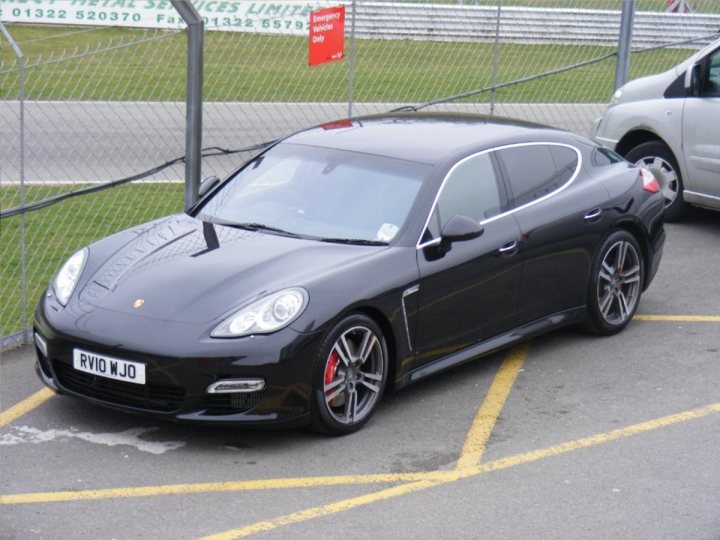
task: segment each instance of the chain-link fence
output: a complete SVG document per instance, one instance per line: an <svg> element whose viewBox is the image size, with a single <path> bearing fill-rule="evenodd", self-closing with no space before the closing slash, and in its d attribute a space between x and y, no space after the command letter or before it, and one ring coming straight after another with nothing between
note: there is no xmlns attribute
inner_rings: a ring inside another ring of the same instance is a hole
<svg viewBox="0 0 720 540"><path fill-rule="evenodd" d="M226 153L274 139L293 130L343 117L421 105L431 110L458 110L523 118L587 134L593 119L602 113L613 89L620 17L619 0L420 1L412 2L332 2L346 5L345 60L309 68L308 63L308 11L331 2L295 2L303 9L274 9L283 3L252 2L252 17L207 17L204 56L203 176L227 174L249 156L249 152ZM153 170L143 181L124 184L0 220L0 336L5 344L25 339L35 303L53 273L74 250L122 228L183 209L183 162L157 169L185 154L186 35L181 28L166 30L11 24L0 40L0 199L3 211L86 190L92 192L112 182ZM720 5L713 0L695 0L692 14L665 13L665 0L637 0L630 78L669 69L708 39L638 53L639 48L668 45L712 34L720 28Z"/></svg>

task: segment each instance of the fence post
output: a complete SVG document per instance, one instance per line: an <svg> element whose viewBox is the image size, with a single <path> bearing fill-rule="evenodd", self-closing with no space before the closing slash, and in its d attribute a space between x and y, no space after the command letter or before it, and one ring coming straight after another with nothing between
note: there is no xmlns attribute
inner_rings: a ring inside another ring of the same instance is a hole
<svg viewBox="0 0 720 540"><path fill-rule="evenodd" d="M633 20L635 9L635 0L622 0L622 5L620 29L616 68L614 90L616 90L627 82L632 41L632 34Z"/></svg>
<svg viewBox="0 0 720 540"><path fill-rule="evenodd" d="M351 1L351 23L350 44L349 67L348 101L348 118L352 118L353 113L354 75L354 65L356 49L355 49L356 17L356 0Z"/></svg>
<svg viewBox="0 0 720 540"><path fill-rule="evenodd" d="M25 120L24 115L25 103L25 58L21 50L4 25L0 21L0 30L10 44L18 60L19 66L19 86L18 90L19 110L19 137L20 141L19 156L20 183L19 188L19 202L21 208L25 206ZM27 272L27 256L26 233L25 216L24 212L19 215L20 246L21 252L21 310L22 344L29 344L28 297Z"/></svg>
<svg viewBox="0 0 720 540"><path fill-rule="evenodd" d="M495 106L496 98L497 70L497 65L499 58L499 38L500 34L501 8L502 0L498 0L497 5L496 25L493 52L492 65L491 86L490 111L490 115L493 115Z"/></svg>
<svg viewBox="0 0 720 540"><path fill-rule="evenodd" d="M201 171L202 133L203 48L204 21L191 3L184 0L172 0L172 5L187 24L188 36L187 79L186 114L186 147L185 170L185 210L193 205L198 197Z"/></svg>

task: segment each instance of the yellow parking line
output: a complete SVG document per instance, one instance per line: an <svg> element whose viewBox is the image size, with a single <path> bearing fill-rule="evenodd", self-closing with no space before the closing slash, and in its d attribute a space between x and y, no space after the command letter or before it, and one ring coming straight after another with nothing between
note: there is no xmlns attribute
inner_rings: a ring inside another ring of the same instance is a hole
<svg viewBox="0 0 720 540"><path fill-rule="evenodd" d="M67 491L0 496L0 504L17 504L138 497L162 495L269 489L281 489L354 484L409 482L446 481L449 472L438 471L427 473L392 474L380 474L268 480L190 484L76 491ZM523 363L529 350L529 345L525 344L510 350L494 379L467 437L456 468L465 468L478 462L483 453L491 432L519 370Z"/></svg>
<svg viewBox="0 0 720 540"><path fill-rule="evenodd" d="M264 480L237 482L225 482L141 487L76 491L67 491L0 496L0 504L46 503L51 502L138 497L161 495L268 489L281 489L354 484L409 482L421 483L429 481L438 482L448 481L448 472L438 471L427 473L388 474ZM461 452L456 469L465 469L477 463L483 454L492 430L518 373L529 351L529 343L510 350L494 378L487 395L477 414ZM458 476L450 474L451 481ZM390 493L395 493L395 488L390 488Z"/></svg>
<svg viewBox="0 0 720 540"><path fill-rule="evenodd" d="M616 430L542 449L504 458L473 467L469 466L463 469L453 471L456 475L450 475L446 478L413 482L376 492L312 508L256 523L245 527L231 530L204 537L202 540L229 540L249 536L256 533L269 531L280 527L302 522L419 491L454 482L462 478L466 478L531 462L588 447L606 443L630 436L698 418L714 413L720 413L720 402L709 406L637 424Z"/></svg>
<svg viewBox="0 0 720 540"><path fill-rule="evenodd" d="M608 443L613 441L696 419L720 412L720 402L707 406L663 417L588 437L571 441L550 447L508 457L485 463L478 467L478 474L504 469L581 449Z"/></svg>
<svg viewBox="0 0 720 540"><path fill-rule="evenodd" d="M707 406L663 417L611 431L545 448L503 458L461 470L410 473L371 474L367 475L291 478L195 484L184 484L96 490L51 492L7 495L0 496L0 503L5 505L31 503L62 502L110 498L237 491L248 490L281 489L346 485L405 482L401 487L422 483L428 487L451 482L489 472L504 469L577 450L610 442L631 436L692 420L720 412L720 402ZM420 488L413 487L412 492Z"/></svg>
<svg viewBox="0 0 720 540"><path fill-rule="evenodd" d="M38 407L56 394L48 388L44 388L22 401L11 407L7 410L0 413L0 428L1 428Z"/></svg>
<svg viewBox="0 0 720 540"><path fill-rule="evenodd" d="M520 369L524 363L530 349L530 345L526 343L510 350L504 360L492 382L485 399L477 413L473 423L468 433L455 468L459 470L475 466L479 463L485 450L491 434Z"/></svg>
<svg viewBox="0 0 720 540"><path fill-rule="evenodd" d="M663 322L720 322L720 316L687 315L635 315L633 319L640 321Z"/></svg>
<svg viewBox="0 0 720 540"><path fill-rule="evenodd" d="M436 472L376 474L269 479L187 484L182 484L70 491L45 492L9 495L0 495L0 505L58 502L157 496L164 495L194 494L256 490L288 489L345 485L357 485L379 483L392 483L442 479L450 474L446 470Z"/></svg>
<svg viewBox="0 0 720 540"><path fill-rule="evenodd" d="M269 531L277 528L349 510L366 505L419 491L455 480L434 481L430 480L425 480L405 484L387 489L321 506L311 508L269 520L259 522L243 528L230 530L204 537L203 540L227 540L249 536L257 533Z"/></svg>

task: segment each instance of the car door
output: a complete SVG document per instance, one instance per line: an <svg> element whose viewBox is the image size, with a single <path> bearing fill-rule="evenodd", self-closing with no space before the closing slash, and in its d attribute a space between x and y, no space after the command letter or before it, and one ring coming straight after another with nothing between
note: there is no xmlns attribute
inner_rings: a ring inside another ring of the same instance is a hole
<svg viewBox="0 0 720 540"><path fill-rule="evenodd" d="M522 275L518 305L518 326L570 309L585 306L588 281L594 255L594 248L605 228L603 214L608 194L599 182L575 181L581 169L581 153L573 146L548 143L518 145L498 150L498 156L505 172L512 195L513 215L520 227L522 238Z"/></svg>
<svg viewBox="0 0 720 540"><path fill-rule="evenodd" d="M691 199L694 194L720 198L720 48L716 50L700 61L699 95L690 96L686 99L683 114L683 145L688 177L685 182L686 198ZM720 199L715 203L720 207Z"/></svg>
<svg viewBox="0 0 720 540"><path fill-rule="evenodd" d="M417 328L414 348L417 353L414 366L419 367L513 327L514 324L521 267L519 253L520 231L513 217L501 214L507 207L506 195L500 182L496 161L491 153L485 152L468 157L456 164L447 175L427 224L425 233L416 251L420 277L417 302L418 308ZM482 224L484 231L476 238L446 244L441 238L441 231L453 216L464 216Z"/></svg>

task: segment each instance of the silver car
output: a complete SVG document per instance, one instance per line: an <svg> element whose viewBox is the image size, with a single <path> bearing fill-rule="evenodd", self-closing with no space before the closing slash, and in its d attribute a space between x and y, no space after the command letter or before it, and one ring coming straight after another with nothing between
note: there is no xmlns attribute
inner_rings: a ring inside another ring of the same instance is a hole
<svg viewBox="0 0 720 540"><path fill-rule="evenodd" d="M616 91L605 114L593 122L592 137L598 142L614 150L629 161L649 168L660 182L665 198L665 218L670 221L679 219L689 204L720 211L720 40L717 40L669 71L631 81Z"/></svg>

